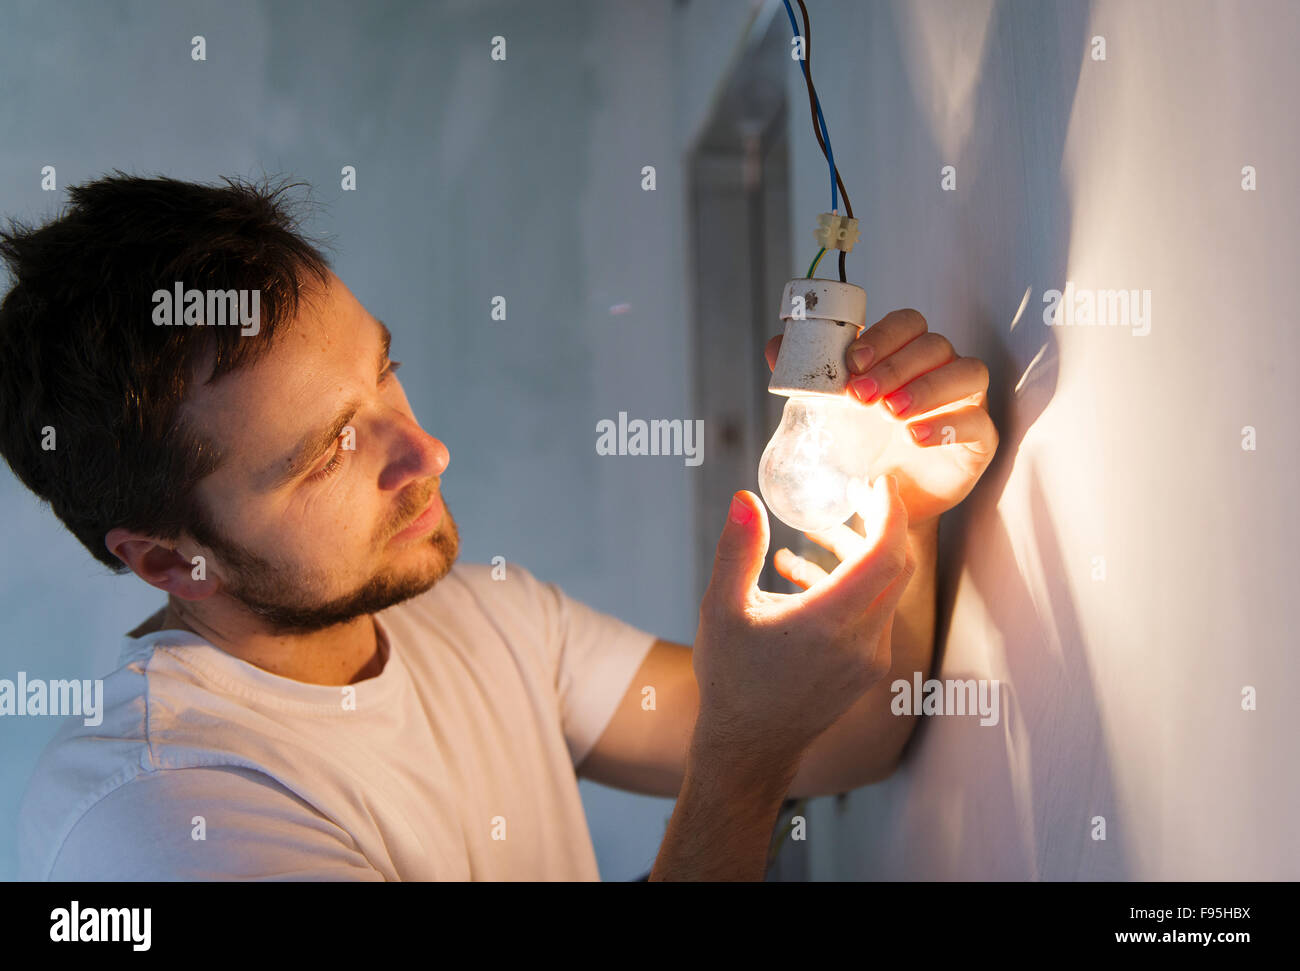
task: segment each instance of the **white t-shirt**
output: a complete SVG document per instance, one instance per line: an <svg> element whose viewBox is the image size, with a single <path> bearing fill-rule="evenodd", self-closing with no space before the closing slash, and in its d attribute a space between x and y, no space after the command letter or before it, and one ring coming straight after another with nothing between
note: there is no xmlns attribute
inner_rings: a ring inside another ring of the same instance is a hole
<svg viewBox="0 0 1300 971"><path fill-rule="evenodd" d="M163 631L124 640L118 669L104 680L103 723L92 728L71 717L44 751L23 801L19 830L20 880L595 880L600 879L574 773L609 721L656 637L576 601L515 564L495 581L490 566L458 563L430 591L373 616L390 651L381 674L347 687L315 685L280 677L242 661L189 632Z"/></svg>

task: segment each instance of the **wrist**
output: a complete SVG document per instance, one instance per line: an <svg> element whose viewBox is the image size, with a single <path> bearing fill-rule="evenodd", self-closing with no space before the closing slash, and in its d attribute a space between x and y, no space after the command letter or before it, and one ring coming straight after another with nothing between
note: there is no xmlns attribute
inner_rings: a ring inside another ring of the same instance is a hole
<svg viewBox="0 0 1300 971"><path fill-rule="evenodd" d="M768 850L784 799L792 780L785 777L790 767L774 760L763 769L760 760L754 760L750 747L733 745L726 734L717 732L709 718L698 719L682 785L664 839L649 879L656 882L668 880L763 880L767 867Z"/></svg>
<svg viewBox="0 0 1300 971"><path fill-rule="evenodd" d="M702 714L697 719L688 754L686 775L706 787L729 796L782 801L797 773L803 751L794 749L783 740L773 740L769 743L758 742L752 735L728 731L721 723Z"/></svg>

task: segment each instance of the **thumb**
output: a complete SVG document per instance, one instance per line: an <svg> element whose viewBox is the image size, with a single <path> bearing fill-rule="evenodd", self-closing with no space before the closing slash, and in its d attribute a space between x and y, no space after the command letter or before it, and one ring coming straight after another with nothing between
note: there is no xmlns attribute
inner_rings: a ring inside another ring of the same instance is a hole
<svg viewBox="0 0 1300 971"><path fill-rule="evenodd" d="M774 371L776 362L783 339L783 334L778 334L770 339L765 346L764 351L766 361L770 370Z"/></svg>
<svg viewBox="0 0 1300 971"><path fill-rule="evenodd" d="M721 603L736 606L744 604L754 589L765 562L769 541L769 531L766 511L758 497L743 489L733 495L727 518L718 544L710 587L711 595L721 598Z"/></svg>

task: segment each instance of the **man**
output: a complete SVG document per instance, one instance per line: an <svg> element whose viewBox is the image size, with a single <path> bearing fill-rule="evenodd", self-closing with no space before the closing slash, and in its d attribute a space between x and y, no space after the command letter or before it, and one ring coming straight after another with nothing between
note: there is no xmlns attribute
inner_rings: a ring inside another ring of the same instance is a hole
<svg viewBox="0 0 1300 971"><path fill-rule="evenodd" d="M652 879L762 879L770 836L783 798L840 792L889 775L913 722L889 714L888 675L929 669L934 633L934 560L938 516L968 493L992 457L997 438L982 404L988 375L980 361L960 357L912 311L887 315L851 348L875 353L855 391L868 401L884 393L903 419L944 405L958 444L940 447L937 429L873 490L881 530L869 541L844 525L817 538L843 560L831 575L783 550L776 566L805 592L773 596L754 587L767 551L767 515L751 492L734 496L692 652L588 608L513 563L500 578L491 567L456 563L459 535L440 493L449 450L415 421L389 355L390 337L299 233L283 189L229 181L219 187L118 175L72 189L70 211L39 230L13 226L0 239L14 282L0 310L0 453L99 561L166 591L168 604L123 639L118 668L106 678L102 725L68 721L43 755L23 802L19 875L28 879L597 879L576 777L679 799ZM639 705L645 684L657 689L653 712Z"/></svg>

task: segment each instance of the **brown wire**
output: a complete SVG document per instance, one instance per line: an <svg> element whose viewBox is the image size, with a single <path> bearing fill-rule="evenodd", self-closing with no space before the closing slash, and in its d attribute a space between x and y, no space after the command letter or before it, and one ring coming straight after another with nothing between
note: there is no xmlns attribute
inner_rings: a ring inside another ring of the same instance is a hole
<svg viewBox="0 0 1300 971"><path fill-rule="evenodd" d="M797 0L801 12L803 24L804 44L803 72L805 77L815 137L828 163L832 165L829 152L822 136L817 115L817 98L811 72L811 43L810 20L804 0ZM838 170L838 166L834 166L834 175L839 193L842 199L848 218L853 218L853 209L847 192ZM847 253L840 249L839 256L839 273L841 282L847 282L845 262Z"/></svg>

